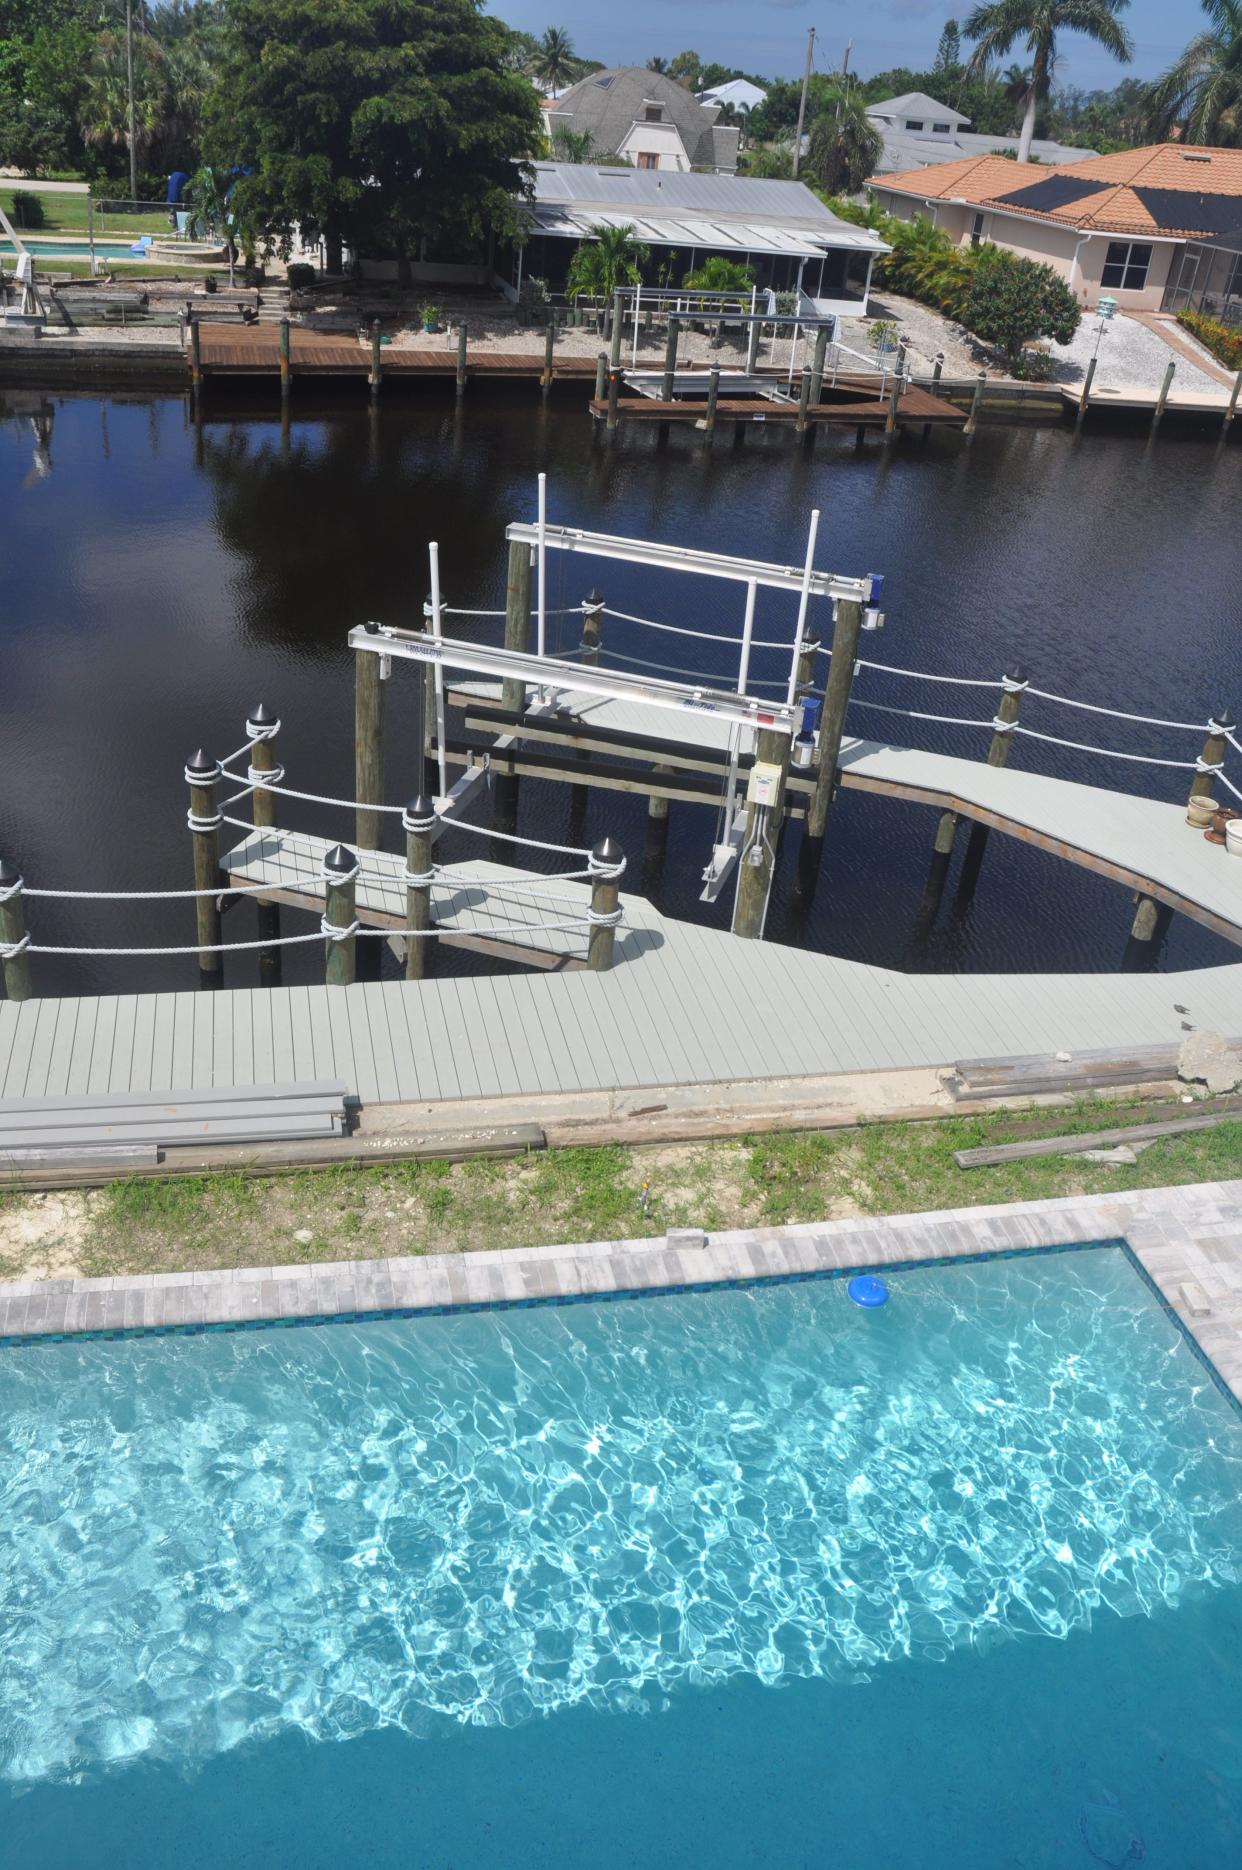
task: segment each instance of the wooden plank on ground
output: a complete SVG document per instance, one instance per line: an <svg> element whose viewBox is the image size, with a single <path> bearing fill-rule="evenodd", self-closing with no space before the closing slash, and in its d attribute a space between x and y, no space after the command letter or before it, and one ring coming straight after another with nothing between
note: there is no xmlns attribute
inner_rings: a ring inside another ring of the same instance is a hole
<svg viewBox="0 0 1242 1870"><path fill-rule="evenodd" d="M1226 1112L1165 1122L1120 1126L1095 1132L1044 1138L955 1151L954 1159L960 1169L994 1166L1013 1161L1082 1152L1124 1143L1155 1141L1169 1137L1212 1129L1224 1122L1238 1120Z"/></svg>

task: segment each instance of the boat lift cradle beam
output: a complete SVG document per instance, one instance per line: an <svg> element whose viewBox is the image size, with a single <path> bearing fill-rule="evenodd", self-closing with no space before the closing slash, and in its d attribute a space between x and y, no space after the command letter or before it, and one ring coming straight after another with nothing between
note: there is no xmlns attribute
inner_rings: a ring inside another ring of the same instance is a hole
<svg viewBox="0 0 1242 1870"><path fill-rule="evenodd" d="M745 728L767 727L793 735L797 732L802 712L800 706L768 701L699 683L676 682L446 637L376 624L351 628L347 641L353 649L501 678L510 677L536 689L559 689L637 702L684 713L708 713Z"/></svg>
<svg viewBox="0 0 1242 1870"><path fill-rule="evenodd" d="M869 608L875 601L872 575L853 578L812 570L808 579L805 565L787 566L562 526L546 525L541 531L547 548L625 561L650 567L680 571L801 594L804 588L813 596L852 600ZM539 548L541 529L537 523L514 522L508 526L505 538Z"/></svg>

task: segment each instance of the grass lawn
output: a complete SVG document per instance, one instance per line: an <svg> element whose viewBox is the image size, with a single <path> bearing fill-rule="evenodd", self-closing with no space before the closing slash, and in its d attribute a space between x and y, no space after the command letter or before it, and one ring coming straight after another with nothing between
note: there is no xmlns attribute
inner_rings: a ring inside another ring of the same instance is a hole
<svg viewBox="0 0 1242 1870"><path fill-rule="evenodd" d="M45 217L43 227L17 230L34 234L87 234L88 196L84 194L39 191L37 183L26 184L10 182L0 189L0 203L11 220L15 220L13 209L14 192L37 196L42 205ZM112 238L143 233L167 232L167 210L164 204L153 203L150 211L131 212L124 215L95 213L95 233L98 238Z"/></svg>
<svg viewBox="0 0 1242 1870"><path fill-rule="evenodd" d="M1149 1109L1091 1102L1069 1112L1006 1113L920 1124L886 1124L826 1133L787 1133L707 1143L554 1149L507 1161L425 1162L318 1170L261 1180L228 1175L163 1182L134 1179L87 1193L0 1196L0 1277L102 1276L207 1267L307 1262L659 1234L676 1224L723 1228L919 1211L1242 1177L1242 1121L1154 1143L1130 1167L1087 1163L1080 1157L1045 1157L963 1172L953 1163L952 1150L1028 1135L1032 1116L1049 1136L1144 1121Z"/></svg>

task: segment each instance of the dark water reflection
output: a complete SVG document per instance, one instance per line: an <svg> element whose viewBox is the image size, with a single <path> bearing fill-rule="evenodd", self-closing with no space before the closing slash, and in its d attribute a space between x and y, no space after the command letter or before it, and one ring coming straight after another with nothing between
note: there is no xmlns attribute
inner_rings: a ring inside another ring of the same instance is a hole
<svg viewBox="0 0 1242 1870"><path fill-rule="evenodd" d="M983 431L969 450L954 436L855 453L852 438L821 436L812 455L755 428L738 449L723 432L709 453L694 434L629 435L615 451L595 443L576 391L544 411L530 388L471 393L461 410L435 392L371 412L357 399L296 410L284 431L268 397L210 415L197 437L180 398L0 395L0 560L7 645L0 705L0 846L34 883L114 888L190 884L182 763L200 742L219 755L239 745L248 708L262 698L279 712L290 785L352 792L352 676L345 632L368 617L406 624L419 614L427 586L426 541L438 538L448 601L472 608L504 604L504 522L533 514L535 472L547 468L553 519L785 561L799 560L810 508L821 506L820 566L887 573L888 630L866 653L928 671L994 677L1020 656L1039 687L1191 722L1240 699L1237 515L1241 453L1169 431L1154 449L1135 437L1038 430ZM840 801L814 903L796 900L797 827L786 836L768 933L885 966L979 970L1115 969L1133 913L1126 891L1002 837L993 838L974 901L946 907L929 941L912 935L935 821L929 810L848 794ZM553 557L548 603L571 606L597 581L616 607L718 630L740 628L740 594L727 587ZM31 918L44 942L116 944L192 941L189 905L114 908L41 904ZM645 802L596 792L577 816L569 788L524 781L519 828L559 840L613 833L636 860L644 849ZM668 912L725 922L729 907L696 900L715 820L706 808L674 806L666 863L650 890ZM193 984L193 959L125 963L42 958L40 989L79 992ZM1017 757L1042 771L1179 798L1189 774L1113 763L1025 741ZM1025 719L1048 732L1166 756L1194 757L1194 737L1134 729L1030 702ZM916 687L864 672L858 695L988 719L991 692ZM417 786L410 679L391 688L386 797L397 802ZM1170 968L1230 960L1237 951L1178 918L1161 959ZM922 744L982 755L986 736L919 723ZM761 593L757 634L790 634L791 601ZM318 950L289 953L285 979L316 978ZM229 940L253 937L255 912L247 904L225 921ZM878 734L902 723L860 711L855 729ZM250 956L230 965L231 985L258 978ZM447 857L482 854L461 833L442 847ZM675 662L677 638L641 644ZM641 646L612 624L608 640L625 652ZM292 822L322 829L325 820L288 808Z"/></svg>

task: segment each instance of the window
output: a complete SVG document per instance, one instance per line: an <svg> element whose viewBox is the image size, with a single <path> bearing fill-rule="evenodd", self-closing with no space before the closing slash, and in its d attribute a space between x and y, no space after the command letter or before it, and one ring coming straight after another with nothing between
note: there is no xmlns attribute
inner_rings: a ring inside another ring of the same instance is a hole
<svg viewBox="0 0 1242 1870"><path fill-rule="evenodd" d="M658 104L645 106L645 120L650 123L655 123L663 121L663 107Z"/></svg>
<svg viewBox="0 0 1242 1870"><path fill-rule="evenodd" d="M1242 252L1234 255L1225 287L1224 296L1226 300L1242 297Z"/></svg>
<svg viewBox="0 0 1242 1870"><path fill-rule="evenodd" d="M637 167L641 169L658 169L660 160L658 153L650 152L638 152Z"/></svg>
<svg viewBox="0 0 1242 1870"><path fill-rule="evenodd" d="M976 212L974 219L970 238L972 246L983 243L986 223L986 215L982 212Z"/></svg>
<svg viewBox="0 0 1242 1870"><path fill-rule="evenodd" d="M939 134L951 134L952 125L948 122L933 122L932 128L934 133Z"/></svg>
<svg viewBox="0 0 1242 1870"><path fill-rule="evenodd" d="M1109 243L1102 274L1102 285L1106 288L1132 290L1142 290L1146 285L1148 272L1153 250L1151 244L1123 242Z"/></svg>
<svg viewBox="0 0 1242 1870"><path fill-rule="evenodd" d="M906 131L921 132L924 128L924 120L906 120L905 127Z"/></svg>

